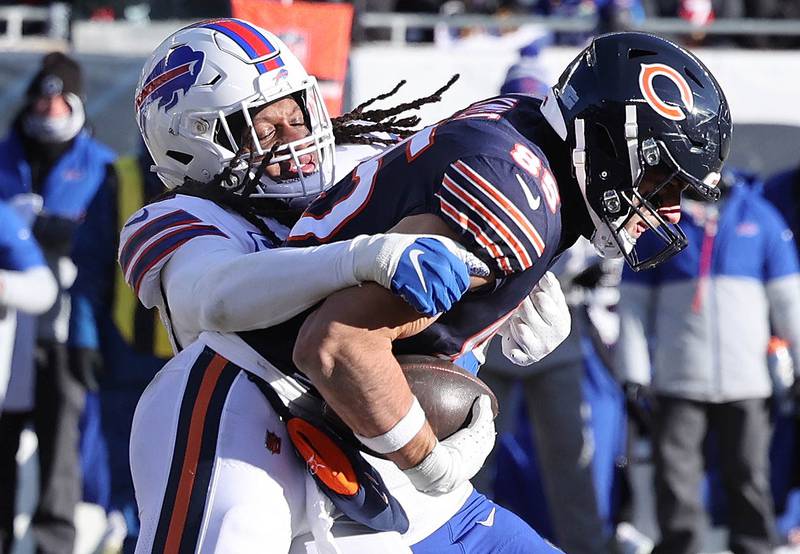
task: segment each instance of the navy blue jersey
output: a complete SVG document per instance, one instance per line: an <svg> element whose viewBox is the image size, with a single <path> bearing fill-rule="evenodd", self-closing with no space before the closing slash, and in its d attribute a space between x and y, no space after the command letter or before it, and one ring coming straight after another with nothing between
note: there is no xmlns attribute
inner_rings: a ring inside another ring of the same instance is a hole
<svg viewBox="0 0 800 554"><path fill-rule="evenodd" d="M539 111L539 100L522 96L501 96L477 103L441 123L425 129L381 155L365 162L315 201L293 228L286 244L302 246L349 239L358 235L386 232L405 217L424 213L437 215L457 233L461 243L491 266L498 278L492 289L467 293L451 310L420 334L395 343L395 352L444 355L453 359L476 348L492 336L504 319L522 302L552 263L561 246L561 223L559 191L551 169L540 148L524 133L537 125L546 125Z"/></svg>

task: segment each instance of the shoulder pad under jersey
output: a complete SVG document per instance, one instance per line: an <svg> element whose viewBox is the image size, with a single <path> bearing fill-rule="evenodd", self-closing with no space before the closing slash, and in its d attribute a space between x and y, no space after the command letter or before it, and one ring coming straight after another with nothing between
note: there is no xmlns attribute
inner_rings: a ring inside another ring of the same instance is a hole
<svg viewBox="0 0 800 554"><path fill-rule="evenodd" d="M175 251L191 240L200 237L218 237L229 240L233 236L235 217L213 202L198 198L178 195L172 198L148 205L132 215L121 230L118 259L127 283L132 287L143 304L149 308L158 304L160 296L160 272Z"/></svg>

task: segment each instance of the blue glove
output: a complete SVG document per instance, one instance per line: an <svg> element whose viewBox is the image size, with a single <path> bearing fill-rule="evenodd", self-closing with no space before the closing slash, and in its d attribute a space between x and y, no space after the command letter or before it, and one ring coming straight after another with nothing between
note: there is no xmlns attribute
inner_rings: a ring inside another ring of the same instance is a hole
<svg viewBox="0 0 800 554"><path fill-rule="evenodd" d="M440 240L429 237L415 239L403 252L391 279L390 290L400 296L419 312L429 317L448 310L468 290L470 282L468 264L453 252Z"/></svg>

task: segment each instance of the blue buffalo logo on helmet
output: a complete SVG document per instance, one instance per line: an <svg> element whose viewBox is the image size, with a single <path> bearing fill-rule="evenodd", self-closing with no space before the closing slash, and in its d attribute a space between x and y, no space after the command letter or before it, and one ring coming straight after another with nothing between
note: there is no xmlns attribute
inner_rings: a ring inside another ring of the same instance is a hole
<svg viewBox="0 0 800 554"><path fill-rule="evenodd" d="M184 94L195 84L202 68L204 59L204 52L196 51L185 45L171 51L157 63L146 79L135 101L136 111L140 111L147 105L155 101L159 102L158 106L168 110L175 106L179 98L178 94L179 90Z"/></svg>

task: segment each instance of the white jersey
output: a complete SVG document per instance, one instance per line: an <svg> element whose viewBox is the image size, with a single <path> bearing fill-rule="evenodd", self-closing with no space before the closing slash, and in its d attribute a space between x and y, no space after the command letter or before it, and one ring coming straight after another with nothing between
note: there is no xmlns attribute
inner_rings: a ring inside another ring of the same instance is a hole
<svg viewBox="0 0 800 554"><path fill-rule="evenodd" d="M177 194L175 197L148 205L131 217L122 230L120 240L119 261L127 283L133 288L143 305L148 308L157 307L173 341L173 346L183 347L193 342L204 329L198 327L198 321L180 321L172 317L172 307L166 303L162 293L162 270L178 251L189 243L203 241L205 252L231 252L244 255L279 246L263 235L259 230L240 215L230 212L210 200ZM270 219L264 219L267 225L282 241L288 232L288 228Z"/></svg>
<svg viewBox="0 0 800 554"><path fill-rule="evenodd" d="M177 194L174 198L151 204L131 216L121 232L119 259L126 280L146 307L158 307L176 350L189 347L204 331L219 332L203 325L203 318L185 315L189 303L203 300L204 291L181 296L164 291L170 274L181 271L176 265L199 263L204 267L213 267L216 261L234 256L239 259L280 246L239 215L228 211L209 200ZM404 537L408 544L414 544L439 528L455 514L472 492L472 486L467 482L449 494L433 497L417 491L405 475L392 463L384 460L370 459L409 516L410 528ZM225 333L229 338L214 343L215 351L230 360L239 360L245 352L247 357L258 356L260 365L272 366L233 333ZM358 159L375 155L381 149L355 146L343 151L337 148L337 174L343 175L357 165ZM295 301L296 308L291 311L283 310L287 317L273 323L277 323L299 313L334 291L352 285L339 278L341 284L321 296L309 292L309 296ZM269 291L286 281L274 282L274 276L265 281L262 275L253 272L251 282L247 286ZM274 220L264 219L265 223L278 239L283 240L290 230ZM296 275L286 280L295 286L291 292L302 294L305 289L296 285L310 276ZM241 331L259 327L237 324L232 330ZM275 292L274 302L279 302L281 293ZM192 252L191 261L181 252ZM247 290L238 293L247 300ZM166 266L170 260L174 260L172 267Z"/></svg>
<svg viewBox="0 0 800 554"><path fill-rule="evenodd" d="M280 246L274 239L284 241L289 231L287 227L270 218L262 218L275 237L266 237L243 217L227 210L209 200L185 195L177 195L169 199L147 205L130 217L121 231L119 253L119 261L127 282L135 291L142 304L148 308L157 307L173 341L176 350L191 343L205 329L199 326L197 321L174 321L173 312L181 306L167 306L163 297L163 280L162 271L170 260L184 247L202 240L206 246L201 251L204 259L217 253L223 257L233 254L249 254ZM384 148L370 145L352 145L337 148L337 175L347 175L360 161L380 153ZM207 258L209 266L214 261Z"/></svg>

